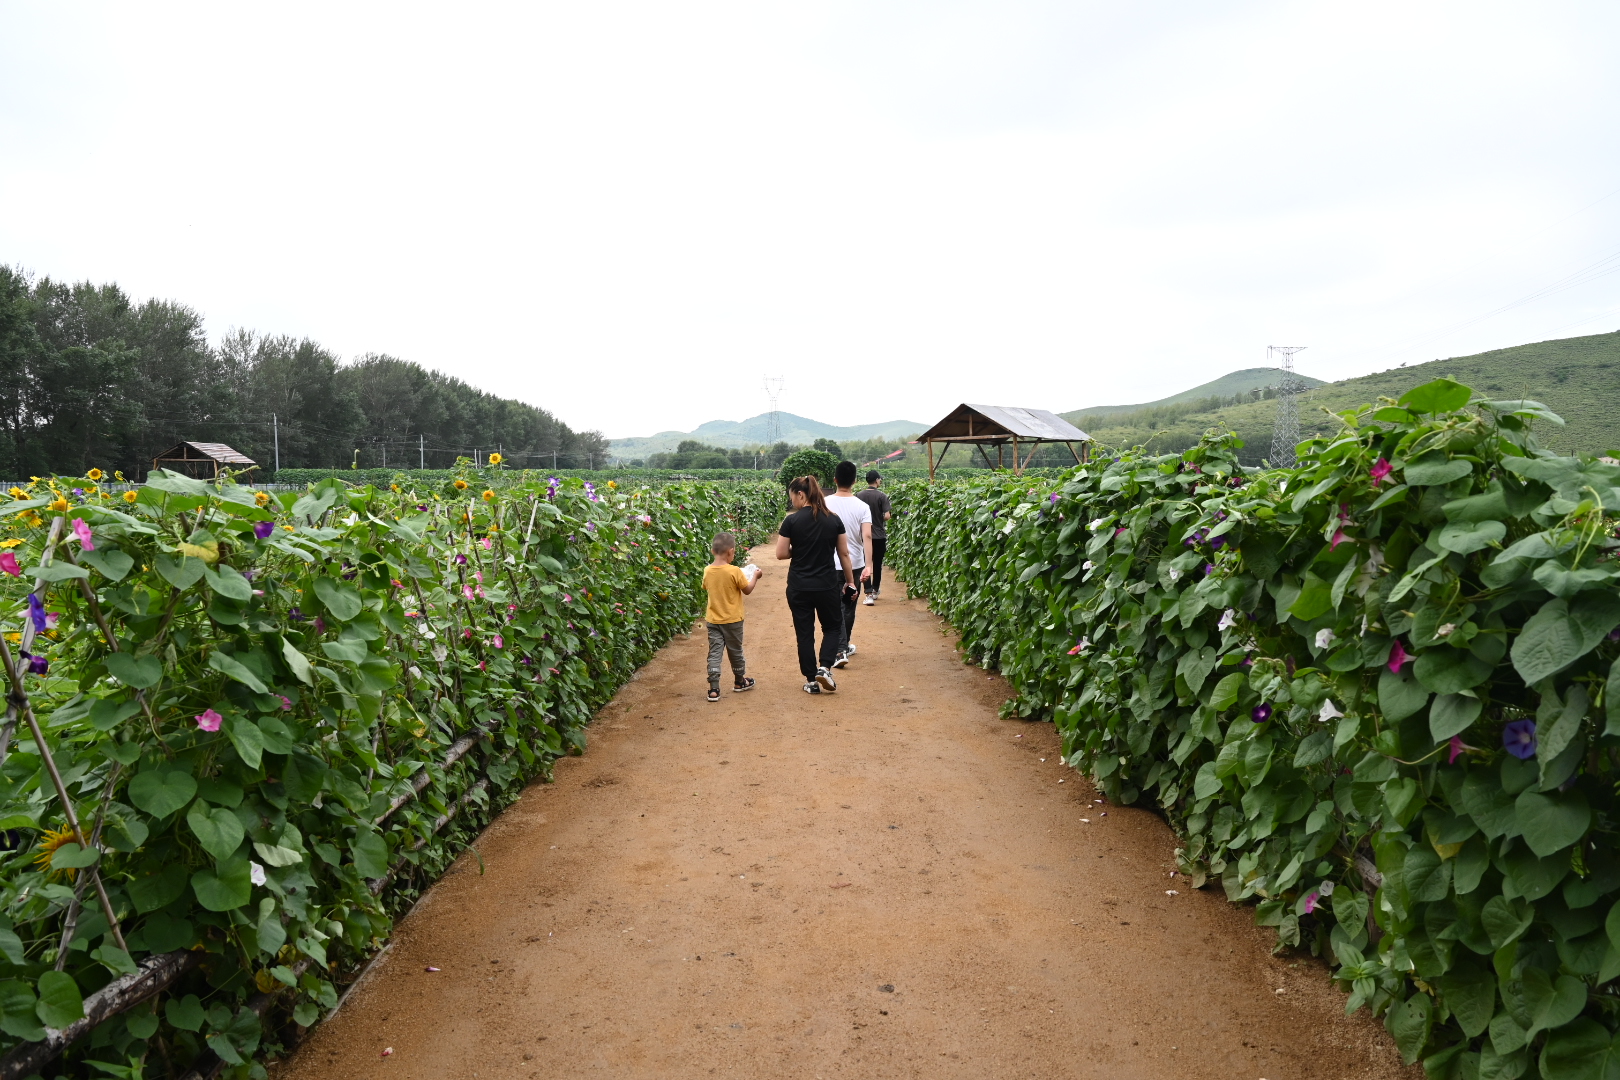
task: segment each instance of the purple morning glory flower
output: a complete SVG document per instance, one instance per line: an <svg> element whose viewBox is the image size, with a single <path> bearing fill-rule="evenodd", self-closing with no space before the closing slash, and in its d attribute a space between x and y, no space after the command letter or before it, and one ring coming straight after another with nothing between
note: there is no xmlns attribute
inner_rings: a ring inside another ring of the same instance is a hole
<svg viewBox="0 0 1620 1080"><path fill-rule="evenodd" d="M37 594L29 593L28 598L29 616L33 623L36 632L44 632L47 628L47 615L42 602Z"/></svg>
<svg viewBox="0 0 1620 1080"><path fill-rule="evenodd" d="M292 621L303 621L305 617L298 606L294 606L289 609L288 618Z"/></svg>
<svg viewBox="0 0 1620 1080"><path fill-rule="evenodd" d="M314 626L318 634L324 634L327 628L323 618L317 616L314 620Z"/></svg>
<svg viewBox="0 0 1620 1080"><path fill-rule="evenodd" d="M44 675L48 673L49 663L45 657L22 652L20 657L27 661L27 670L31 673L37 675Z"/></svg>
<svg viewBox="0 0 1620 1080"><path fill-rule="evenodd" d="M75 488L71 490L75 496L82 498L84 494L84 489L80 488Z"/></svg>
<svg viewBox="0 0 1620 1080"><path fill-rule="evenodd" d="M275 529L275 524L271 521L262 521L255 524L253 528L254 535L261 540L269 538L273 533Z"/></svg>
<svg viewBox="0 0 1620 1080"><path fill-rule="evenodd" d="M1049 502L1056 503L1060 497L1058 493L1054 492L1049 497Z"/></svg>
<svg viewBox="0 0 1620 1080"><path fill-rule="evenodd" d="M1210 540L1209 543L1212 549L1217 551L1224 547L1226 540L1226 536L1219 536Z"/></svg>
<svg viewBox="0 0 1620 1080"><path fill-rule="evenodd" d="M1252 719L1257 723L1262 723L1268 720L1272 713L1272 707L1268 704L1262 703L1254 708L1251 712Z"/></svg>
<svg viewBox="0 0 1620 1080"><path fill-rule="evenodd" d="M457 554L455 557L455 562L459 565L466 565L468 561L466 554Z"/></svg>
<svg viewBox="0 0 1620 1080"><path fill-rule="evenodd" d="M428 508L427 504L417 504L417 509L422 512L427 512Z"/></svg>
<svg viewBox="0 0 1620 1080"><path fill-rule="evenodd" d="M1525 760L1534 756L1537 749L1536 722L1528 718L1508 723L1503 730L1503 744L1508 753L1521 760Z"/></svg>
<svg viewBox="0 0 1620 1080"><path fill-rule="evenodd" d="M1213 573L1217 567L1212 563L1206 563L1204 567L1204 574L1207 576Z"/></svg>

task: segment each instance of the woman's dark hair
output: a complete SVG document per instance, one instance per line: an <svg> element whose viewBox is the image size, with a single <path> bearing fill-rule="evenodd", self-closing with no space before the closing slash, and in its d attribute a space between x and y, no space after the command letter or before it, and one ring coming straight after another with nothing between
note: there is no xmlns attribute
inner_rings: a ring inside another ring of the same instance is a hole
<svg viewBox="0 0 1620 1080"><path fill-rule="evenodd" d="M788 489L790 493L796 492L804 495L815 517L820 517L829 513L819 481L813 474L792 479L788 485Z"/></svg>

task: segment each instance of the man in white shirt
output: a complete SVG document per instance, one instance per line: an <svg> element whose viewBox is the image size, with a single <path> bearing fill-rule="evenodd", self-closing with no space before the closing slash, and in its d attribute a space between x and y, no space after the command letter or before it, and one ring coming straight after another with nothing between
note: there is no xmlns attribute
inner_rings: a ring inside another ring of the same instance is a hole
<svg viewBox="0 0 1620 1080"><path fill-rule="evenodd" d="M870 579L873 517L868 504L854 495L852 490L857 471L854 462L842 461L835 469L836 494L826 496L827 507L839 516L844 523L849 542L850 559L858 581L863 583ZM834 667L843 669L857 649L850 640L861 590L858 585L853 591L847 588L841 596L843 616L843 631ZM843 568L835 554L835 561L841 573Z"/></svg>

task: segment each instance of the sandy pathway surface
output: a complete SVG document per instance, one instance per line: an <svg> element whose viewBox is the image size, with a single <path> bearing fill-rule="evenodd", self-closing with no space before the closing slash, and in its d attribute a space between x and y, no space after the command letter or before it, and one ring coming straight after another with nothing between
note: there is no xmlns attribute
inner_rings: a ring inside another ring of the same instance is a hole
<svg viewBox="0 0 1620 1080"><path fill-rule="evenodd" d="M483 862L465 855L400 926L394 943L331 1019L274 1076L280 1078L799 1077L1373 1078L1409 1076L1377 1021L1343 1015L1343 999L1314 960L1271 956L1271 937L1215 889L1195 893L1171 876L1174 836L1151 812L1107 806L1060 760L1052 726L996 718L1006 685L959 660L943 624L893 582L878 606L860 608L854 638L860 649L831 697L803 693L783 591L784 565L757 551L769 574L748 602L747 653L758 690L705 701L703 632L669 645L596 719L586 755L558 762L554 784L534 784L478 841Z"/></svg>

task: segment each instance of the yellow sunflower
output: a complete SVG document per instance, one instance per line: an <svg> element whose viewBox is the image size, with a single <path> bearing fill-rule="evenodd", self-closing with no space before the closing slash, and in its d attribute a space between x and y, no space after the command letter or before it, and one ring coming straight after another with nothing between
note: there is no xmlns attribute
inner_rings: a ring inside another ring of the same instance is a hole
<svg viewBox="0 0 1620 1080"><path fill-rule="evenodd" d="M125 502L132 504L137 501L139 497L139 493L134 490L130 490L123 493L122 497Z"/></svg>
<svg viewBox="0 0 1620 1080"><path fill-rule="evenodd" d="M255 502L257 506L262 507L267 506L271 499L270 493L264 491L260 491L255 494Z"/></svg>
<svg viewBox="0 0 1620 1080"><path fill-rule="evenodd" d="M460 479L454 481L454 487L458 490L465 490L468 486L467 481Z"/></svg>
<svg viewBox="0 0 1620 1080"><path fill-rule="evenodd" d="M99 481L106 475L98 468L92 468L86 475L88 479L95 481Z"/></svg>
<svg viewBox="0 0 1620 1080"><path fill-rule="evenodd" d="M488 455L488 464L493 465L499 465L503 460L503 456L499 453L492 453Z"/></svg>
<svg viewBox="0 0 1620 1080"><path fill-rule="evenodd" d="M24 489L14 486L9 489L9 493L13 499L20 500L26 498L27 493Z"/></svg>
<svg viewBox="0 0 1620 1080"><path fill-rule="evenodd" d="M48 509L58 512L65 512L69 510L70 504L66 497L59 496L48 504Z"/></svg>
<svg viewBox="0 0 1620 1080"><path fill-rule="evenodd" d="M54 853L65 843L77 843L74 833L69 827L58 830L48 830L43 834L34 863L42 872L51 873ZM66 874L70 880L76 878L77 869L69 868L60 872Z"/></svg>
<svg viewBox="0 0 1620 1080"><path fill-rule="evenodd" d="M482 498L486 501L493 501L496 497L496 493L491 489L486 489L482 494Z"/></svg>

